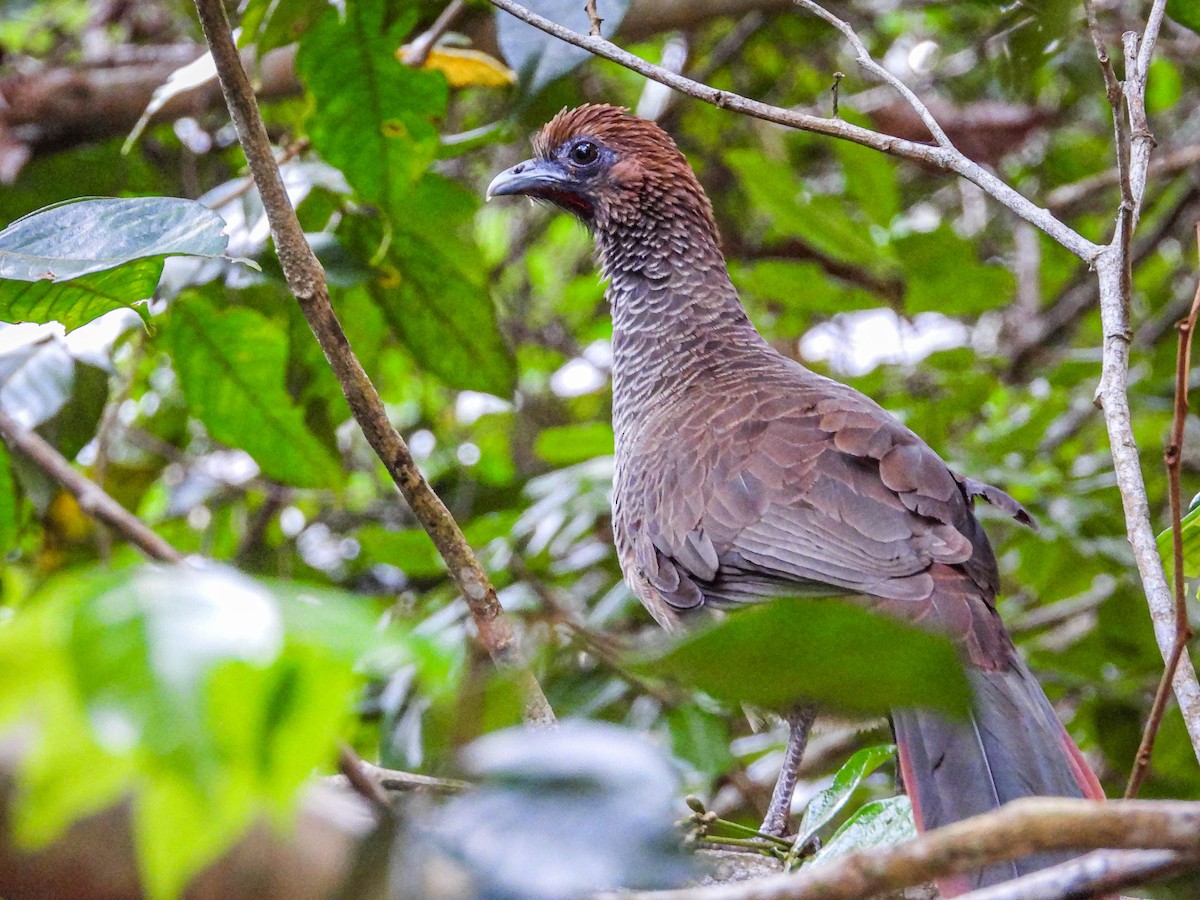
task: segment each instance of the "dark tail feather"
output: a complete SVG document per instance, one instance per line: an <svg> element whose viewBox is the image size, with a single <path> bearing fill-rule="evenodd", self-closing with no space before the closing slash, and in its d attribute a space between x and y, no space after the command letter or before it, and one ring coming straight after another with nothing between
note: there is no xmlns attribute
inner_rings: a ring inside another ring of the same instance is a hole
<svg viewBox="0 0 1200 900"><path fill-rule="evenodd" d="M1057 718L1041 688L1023 663L1015 660L1007 671L968 670L976 698L972 716L964 721L948 721L933 713L917 710L897 710L893 714L903 781L911 800L918 829L927 830L996 809L1014 799L1029 796L1061 796L1103 799L1104 795L1098 780ZM945 897L999 883L1072 858L1069 853L1039 854L990 867L938 886Z"/></svg>

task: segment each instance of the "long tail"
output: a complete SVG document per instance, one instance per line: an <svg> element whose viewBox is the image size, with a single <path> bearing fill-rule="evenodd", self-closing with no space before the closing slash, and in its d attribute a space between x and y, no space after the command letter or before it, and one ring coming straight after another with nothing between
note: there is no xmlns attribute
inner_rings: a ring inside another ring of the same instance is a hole
<svg viewBox="0 0 1200 900"><path fill-rule="evenodd" d="M898 710L893 713L902 777L911 801L918 830L927 830L996 809L1014 799L1029 796L1061 796L1103 799L1104 793L1096 777L1058 719L1044 693L1026 666L1015 657L1006 671L970 670L969 677L976 696L972 716L964 721L949 721L924 710ZM939 885L944 896L953 896L977 888L996 884L1069 859L1072 853L1044 853L992 866Z"/></svg>

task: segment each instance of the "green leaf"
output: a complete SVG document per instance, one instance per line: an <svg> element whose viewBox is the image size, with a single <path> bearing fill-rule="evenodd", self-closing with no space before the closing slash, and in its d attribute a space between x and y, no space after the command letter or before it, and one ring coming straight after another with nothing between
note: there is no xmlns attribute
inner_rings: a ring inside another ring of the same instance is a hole
<svg viewBox="0 0 1200 900"><path fill-rule="evenodd" d="M135 260L119 267L66 280L50 281L0 280L0 320L8 322L62 322L67 332L118 308L134 308L148 323L148 315L144 306L133 304L152 297L162 272L163 263L161 258Z"/></svg>
<svg viewBox="0 0 1200 900"><path fill-rule="evenodd" d="M114 268L134 260L175 255L221 257L227 246L222 217L196 201L165 197L143 197L123 199L86 199L48 207L25 216L0 231L0 277L26 281L63 280Z"/></svg>
<svg viewBox="0 0 1200 900"><path fill-rule="evenodd" d="M666 717L672 752L677 758L685 761L698 772L709 778L715 778L730 770L734 763L729 744L730 738L728 726L724 717L708 711L693 703L671 708Z"/></svg>
<svg viewBox="0 0 1200 900"><path fill-rule="evenodd" d="M857 751L836 773L832 786L822 791L811 799L802 817L795 842L796 847L803 847L829 822L834 818L849 801L863 779L895 755L896 749L895 745L878 745Z"/></svg>
<svg viewBox="0 0 1200 900"><path fill-rule="evenodd" d="M4 556L16 541L18 501L16 486L10 458L6 445L0 440L0 557Z"/></svg>
<svg viewBox="0 0 1200 900"><path fill-rule="evenodd" d="M495 15L498 43L507 62L519 75L524 94L535 94L552 81L571 71L590 56L588 51L560 40L496 8ZM590 34L590 22L584 10L584 5L574 0L531 0L525 5L529 10L584 35ZM605 37L611 37L627 12L630 0L605 0L600 11L603 17L602 32Z"/></svg>
<svg viewBox="0 0 1200 900"><path fill-rule="evenodd" d="M239 47L255 46L259 57L272 50L296 42L330 6L327 0L249 0L244 5L241 18L241 33L238 41Z"/></svg>
<svg viewBox="0 0 1200 900"><path fill-rule="evenodd" d="M1200 5L1193 0L1167 0L1166 7L1166 14L1179 24L1195 32L1200 35Z"/></svg>
<svg viewBox="0 0 1200 900"><path fill-rule="evenodd" d="M54 839L72 821L132 793L135 838L142 884L151 899L177 896L189 878L238 840L250 825L265 818L286 825L302 784L333 759L361 677L354 671L364 649L403 643L380 636L369 611L354 597L334 591L256 582L225 566L189 564L78 572L53 580L0 629L0 723L21 722L23 742L30 747L19 772L20 800L13 811L14 834L25 843L42 844Z"/></svg>
<svg viewBox="0 0 1200 900"><path fill-rule="evenodd" d="M1200 578L1200 506L1196 506L1181 519L1181 528L1184 577L1188 579ZM1162 559L1169 585L1173 579L1174 565L1174 546L1171 528L1166 528L1157 537L1157 545L1159 554Z"/></svg>
<svg viewBox="0 0 1200 900"><path fill-rule="evenodd" d="M314 146L326 161L340 169L361 198L377 206L398 224L406 217L404 198L412 184L437 157L439 135L431 120L444 112L447 101L446 82L440 74L409 68L398 61L394 53L417 19L413 9L388 27L383 0L352 0L346 4L344 21L332 7L303 37L297 59L297 68L317 104L308 129Z"/></svg>
<svg viewBox="0 0 1200 900"><path fill-rule="evenodd" d="M547 428L537 435L534 447L535 453L543 460L553 465L572 465L598 456L611 455L614 451L614 436L610 425L600 422Z"/></svg>
<svg viewBox="0 0 1200 900"><path fill-rule="evenodd" d="M894 241L896 254L906 269L908 286L905 298L905 308L909 313L935 311L954 316L974 315L1009 303L1015 290L1013 275L1001 266L981 263L977 257L974 245L960 238L946 225L932 232L911 234Z"/></svg>
<svg viewBox="0 0 1200 900"><path fill-rule="evenodd" d="M509 396L515 384L515 363L498 328L496 312L473 247L466 239L457 242L451 237L467 223L477 204L473 196L446 178L429 175L413 188L406 220L393 231L384 269L370 284L371 293L393 331L402 340L420 365L453 387Z"/></svg>
<svg viewBox="0 0 1200 900"><path fill-rule="evenodd" d="M827 844L813 856L808 865L818 865L824 862L853 852L895 845L916 837L917 833L914 825L910 801L905 795L867 803L854 813L835 833Z"/></svg>
<svg viewBox="0 0 1200 900"><path fill-rule="evenodd" d="M781 599L729 615L725 621L687 635L658 655L632 662L631 668L646 675L667 676L729 703L750 703L773 709L787 709L802 701L812 701L829 708L858 713L882 714L894 707L930 707L958 716L967 712L971 693L957 653L948 639L839 600L807 599Z"/></svg>
<svg viewBox="0 0 1200 900"><path fill-rule="evenodd" d="M360 528L355 537L360 543L362 559L370 563L384 563L399 568L412 578L421 578L441 575L446 572L445 565L427 533L420 529L411 529L400 531L389 531L381 526L371 525Z"/></svg>
<svg viewBox="0 0 1200 900"><path fill-rule="evenodd" d="M202 422L216 441L247 451L269 478L298 487L333 487L342 481L342 471L337 459L306 427L303 413L286 391L287 340L280 327L256 312L242 308L217 310L197 293L187 293L175 300L167 313L163 336L169 347L190 412Z"/></svg>
<svg viewBox="0 0 1200 900"><path fill-rule="evenodd" d="M900 212L900 198L893 159L873 149L846 141L834 141L833 145L841 161L845 175L847 195L878 224L887 227Z"/></svg>

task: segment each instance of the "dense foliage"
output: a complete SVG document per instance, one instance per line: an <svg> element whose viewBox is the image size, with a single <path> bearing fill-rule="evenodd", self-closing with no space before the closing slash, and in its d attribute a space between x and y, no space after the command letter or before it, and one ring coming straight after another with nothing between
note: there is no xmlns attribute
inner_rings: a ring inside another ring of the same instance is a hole
<svg viewBox="0 0 1200 900"><path fill-rule="evenodd" d="M427 28L445 4L422 0L244 1L239 13L247 59L294 53L294 84L263 99L287 187L329 277L335 309L398 428L493 577L557 716L605 720L648 733L681 764L687 788L733 819L757 822L783 745L784 727L740 706L731 684L785 678L788 659L711 658L701 644L675 654L672 682L637 655L660 636L620 579L610 538L609 321L586 232L568 217L525 204L481 202L489 178L529 154L526 136L564 105L603 100L654 114L676 137L713 199L734 279L756 324L779 349L868 393L926 439L957 470L1005 488L1040 520L1036 533L982 507L1005 579L1001 612L1069 729L1114 795L1124 786L1162 665L1128 546L1102 418L1091 402L1099 372L1100 328L1092 282L1075 258L964 183L844 142L793 132L659 91L626 70L585 58L514 22L472 4L422 68L405 65L397 51ZM224 106L199 104L150 125L123 151L124 135L36 144L0 194L0 248L12 249L22 215L75 197L193 198L199 205L145 199L137 209L63 205L35 224L60 269L1 270L1 302L0 324L0 411L39 434L180 551L210 560L194 576L154 570L25 457L0 447L0 719L35 722L17 825L22 840L40 841L136 788L135 827L150 892L166 897L261 814L286 817L306 776L333 768L339 739L390 768L453 774L458 748L520 719L519 698L471 641L472 626L440 559L353 423L345 400L283 279ZM960 147L1093 240L1107 240L1119 196L1115 178L1067 189L1114 168L1111 113L1079 3L1061 0L1011 5L857 0L842 5L880 58L924 95ZM747 0L736 16L672 21L667 32L643 11L628 47L650 61L686 47L685 73L749 96L829 114L834 73L843 118L919 137L918 127L887 90L864 81L839 36L801 10ZM1177 321L1194 291L1200 177L1195 163L1152 173L1136 256L1131 403L1158 530L1168 526L1161 450L1170 420ZM1 73L15 80L127 49L202 39L188 4L168 0L112 6L106 19L81 0L3 5ZM884 719L830 717L820 726L800 793L808 799L855 755L804 827L827 836L856 808L895 795ZM1161 159L1200 140L1200 23L1181 2L1165 25L1147 97ZM1168 710L1143 796L1200 798L1200 772L1177 711ZM1106 36L1141 27L1142 4L1098 3ZM531 4L564 21L580 18L579 1ZM642 5L600 1L609 29ZM1184 500L1196 492L1195 441L1185 457ZM885 667L862 664L855 685L889 677ZM99 240L119 266L87 266Z"/></svg>

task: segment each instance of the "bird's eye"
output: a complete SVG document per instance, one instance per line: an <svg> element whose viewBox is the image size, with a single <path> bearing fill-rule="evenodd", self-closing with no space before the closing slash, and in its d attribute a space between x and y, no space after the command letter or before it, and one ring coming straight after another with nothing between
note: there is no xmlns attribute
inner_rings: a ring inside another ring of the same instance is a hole
<svg viewBox="0 0 1200 900"><path fill-rule="evenodd" d="M569 151L569 156L572 162L578 165L588 165L596 161L600 155L597 147L594 143L587 141L581 141L572 146Z"/></svg>

